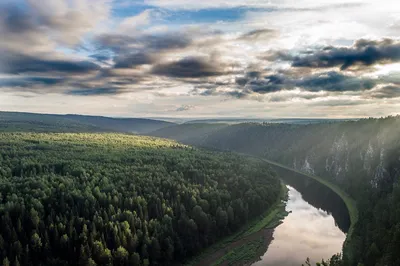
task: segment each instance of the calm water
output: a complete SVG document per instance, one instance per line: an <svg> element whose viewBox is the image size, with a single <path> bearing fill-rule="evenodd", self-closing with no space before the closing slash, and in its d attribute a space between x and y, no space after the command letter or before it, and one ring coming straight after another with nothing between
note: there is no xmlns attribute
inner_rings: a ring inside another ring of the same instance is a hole
<svg viewBox="0 0 400 266"><path fill-rule="evenodd" d="M314 180L297 173L277 167L273 168L283 180L288 184L289 192L289 198L287 203L286 210L291 212L275 230L273 235L274 239L269 246L266 252L254 266L300 266L308 256L312 262L329 259L333 255L341 252L343 243L350 225L350 219L346 206L340 197L328 188Z"/></svg>
<svg viewBox="0 0 400 266"><path fill-rule="evenodd" d="M286 210L291 212L284 220L282 224L275 229L274 235L274 239L271 243L266 253L262 257L260 261L252 265L257 266L275 265L286 266L293 265L300 266L308 256L314 262L329 258L334 254L341 252L342 245L346 237L336 224L332 215L323 210L316 208L304 200L300 192L289 186L289 199L287 205Z"/></svg>

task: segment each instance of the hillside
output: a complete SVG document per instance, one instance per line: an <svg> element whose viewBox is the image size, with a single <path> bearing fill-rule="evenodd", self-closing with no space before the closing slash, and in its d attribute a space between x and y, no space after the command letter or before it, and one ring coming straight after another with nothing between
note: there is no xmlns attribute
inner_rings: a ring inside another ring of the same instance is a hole
<svg viewBox="0 0 400 266"><path fill-rule="evenodd" d="M357 265L358 261L366 265L400 265L400 254L395 248L400 246L400 230L397 225L400 221L400 191L398 185L400 174L400 116L377 119L362 119L358 121L336 122L303 125L246 123L227 126L217 130L203 124L202 131L188 133L192 138L182 139L185 128L180 125L168 129L170 134L164 136L175 139L179 139L190 144L221 150L228 150L260 156L286 165L306 173L323 177L337 184L356 200L360 211L360 219L355 228L353 239L344 251L346 265ZM154 133L158 136L163 136L162 129ZM171 132L176 131L175 137Z"/></svg>
<svg viewBox="0 0 400 266"><path fill-rule="evenodd" d="M161 128L173 125L173 123L159 120L136 118L116 118L97 116L73 115L38 114L33 113L11 112L0 112L0 131L5 131L9 132L18 131L23 131L27 132L31 131L40 132L110 132L141 133L145 133L157 130Z"/></svg>
<svg viewBox="0 0 400 266"><path fill-rule="evenodd" d="M148 133L149 135L157 137L170 138L182 142L196 143L196 144L205 142L206 144L208 135L214 132L217 132L229 126L227 124L211 123L213 124L201 123L184 123L186 124L175 125L159 129L155 131Z"/></svg>
<svg viewBox="0 0 400 266"><path fill-rule="evenodd" d="M181 263L222 238L235 232L250 220L254 219L274 205L280 194L280 182L265 163L229 153L208 152L167 140L123 134L53 133L13 133L0 133L0 260L5 265L171 265Z"/></svg>

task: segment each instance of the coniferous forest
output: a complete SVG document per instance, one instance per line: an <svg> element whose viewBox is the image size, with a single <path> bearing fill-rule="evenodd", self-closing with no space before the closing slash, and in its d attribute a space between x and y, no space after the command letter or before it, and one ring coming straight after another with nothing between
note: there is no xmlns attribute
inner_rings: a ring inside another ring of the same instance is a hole
<svg viewBox="0 0 400 266"><path fill-rule="evenodd" d="M319 176L338 186L345 191L356 201L359 214L359 218L350 239L343 249L343 260L338 260L336 255L330 265L363 266L391 266L400 265L400 116L390 116L377 119L373 118L334 122L329 121L312 124L304 124L244 123L231 125L191 124L185 124L168 127L152 133L153 135L175 139L189 144L221 150L230 150L242 153L250 154L270 159L305 173Z"/></svg>
<svg viewBox="0 0 400 266"><path fill-rule="evenodd" d="M0 258L3 265L165 265L180 264L206 247L237 230L249 220L269 208L276 200L280 191L280 182L266 165L256 160L232 154L205 151L168 140L119 134L59 133L0 133Z"/></svg>

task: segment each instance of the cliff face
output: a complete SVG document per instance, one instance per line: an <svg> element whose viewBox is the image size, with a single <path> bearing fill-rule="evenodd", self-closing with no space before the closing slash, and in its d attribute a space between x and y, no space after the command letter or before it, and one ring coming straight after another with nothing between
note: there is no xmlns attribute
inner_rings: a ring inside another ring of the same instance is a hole
<svg viewBox="0 0 400 266"><path fill-rule="evenodd" d="M333 141L325 144L331 147L326 152L317 149L312 145L308 148L303 148L303 153L299 151L297 156L292 159L292 167L303 172L332 178L339 183L344 183L353 177L364 178L371 186L376 188L381 182L391 181L400 174L400 156L398 155L399 143L392 139L388 139L387 135L381 134L373 136L367 136L355 142L350 142L348 134L352 134L348 132L335 136Z"/></svg>

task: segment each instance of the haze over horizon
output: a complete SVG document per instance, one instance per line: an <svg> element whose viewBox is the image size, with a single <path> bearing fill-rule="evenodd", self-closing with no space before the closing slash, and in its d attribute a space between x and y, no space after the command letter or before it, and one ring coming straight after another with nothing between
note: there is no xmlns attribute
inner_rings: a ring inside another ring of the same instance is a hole
<svg viewBox="0 0 400 266"><path fill-rule="evenodd" d="M117 117L140 117L221 118L225 117L262 118L351 118L394 115L400 110L400 2L392 0L378 1L368 0L297 0L270 1L252 0L237 1L211 0L196 1L178 0L147 0L143 1L109 0L42 0L2 0L0 6L0 55L0 110L43 113L103 115Z"/></svg>

